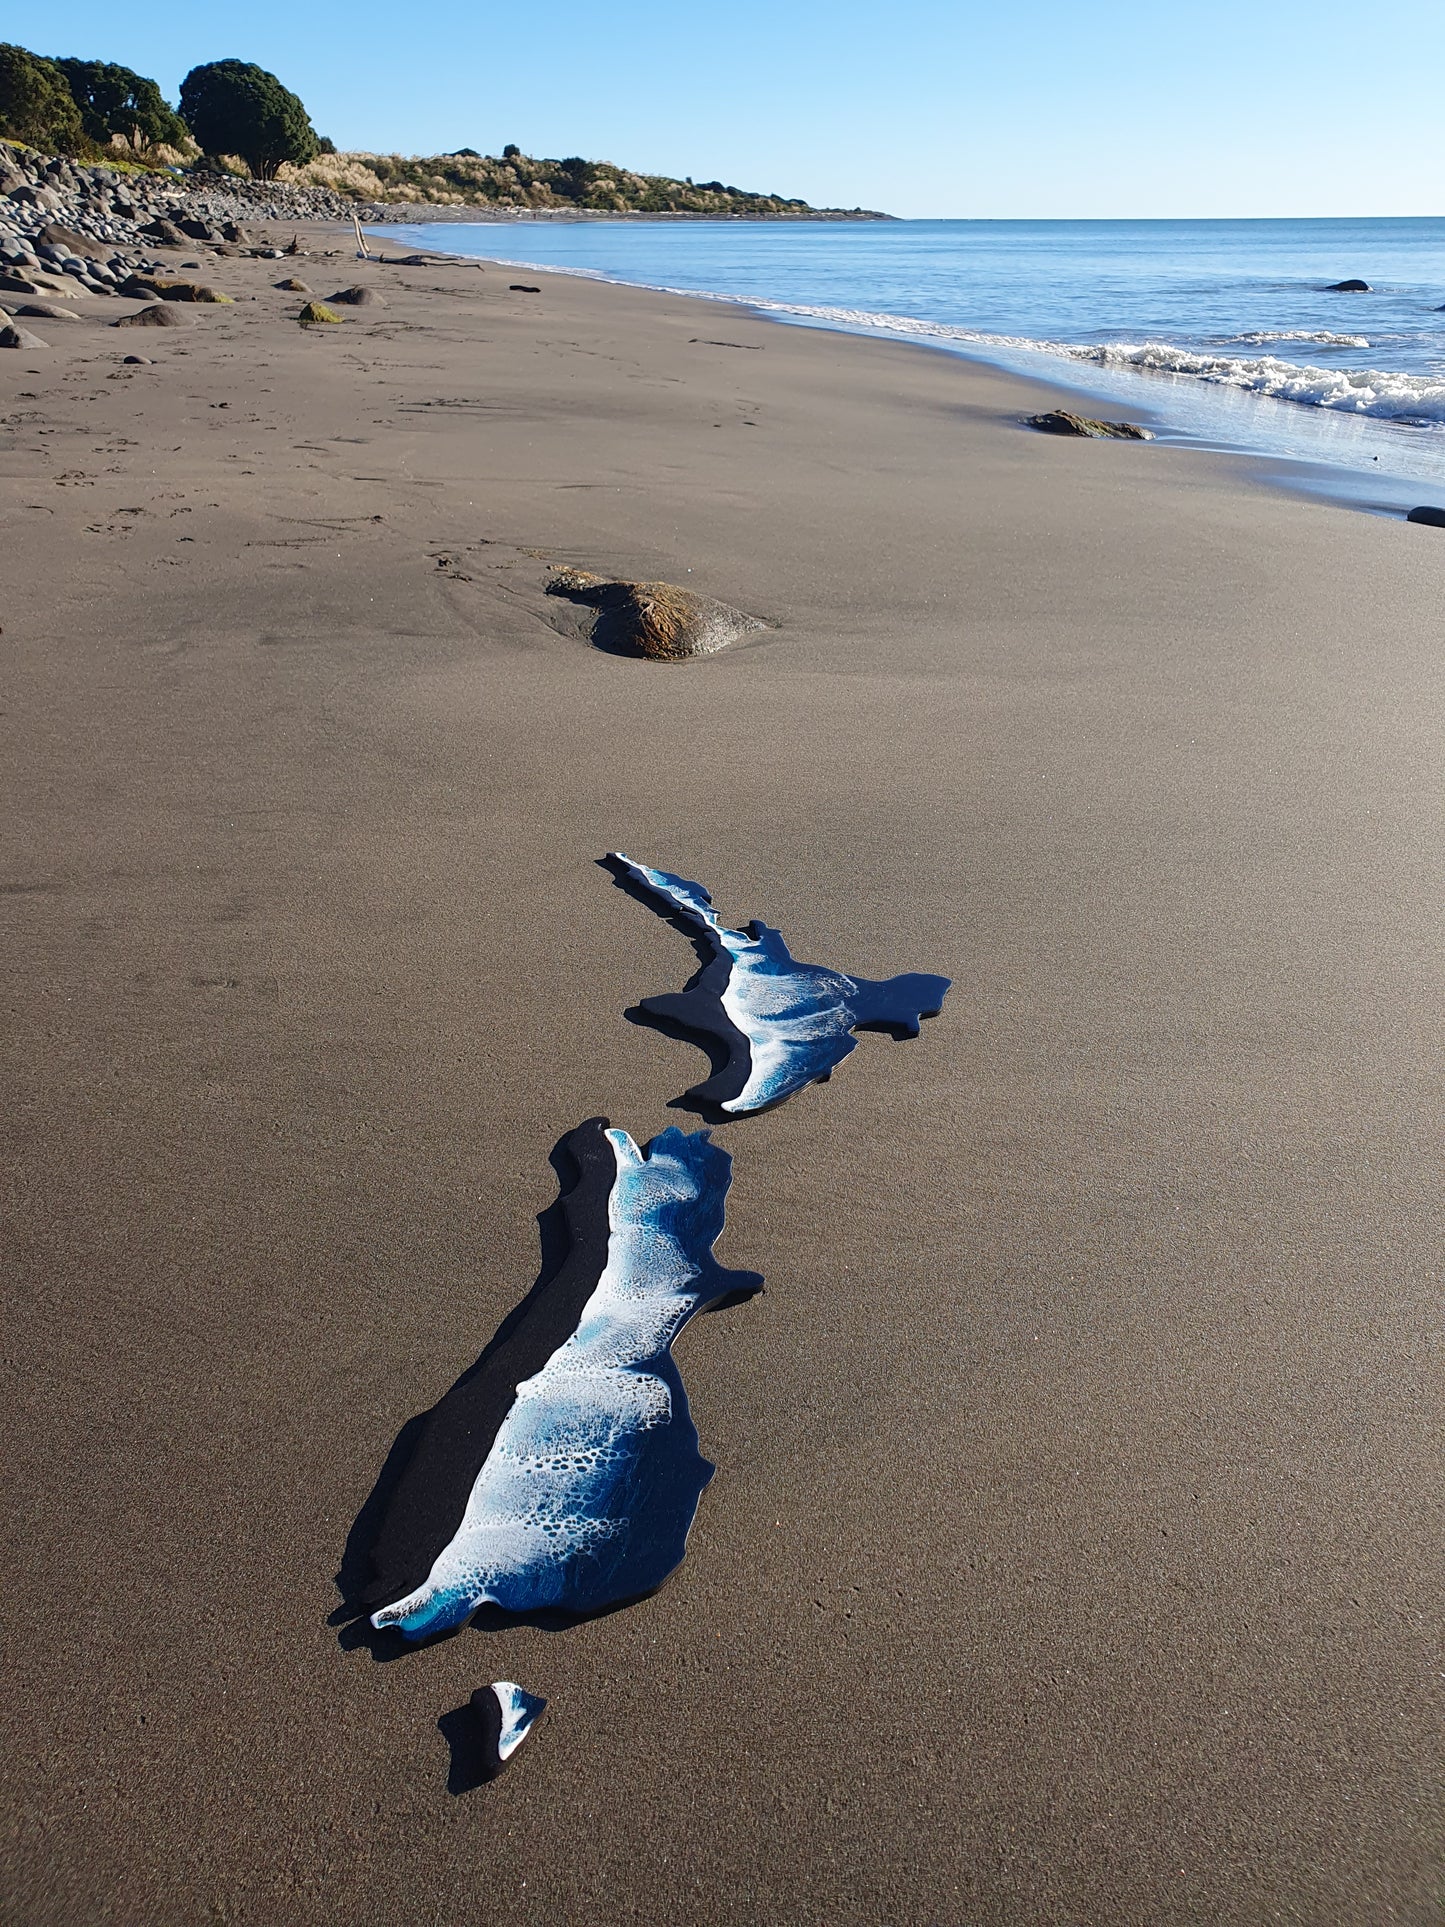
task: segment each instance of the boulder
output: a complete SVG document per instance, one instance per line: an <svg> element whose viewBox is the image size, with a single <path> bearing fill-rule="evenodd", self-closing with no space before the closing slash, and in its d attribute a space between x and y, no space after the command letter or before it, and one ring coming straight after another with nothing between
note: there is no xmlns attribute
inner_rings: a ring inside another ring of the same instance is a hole
<svg viewBox="0 0 1445 1927"><path fill-rule="evenodd" d="M185 245L186 237L174 224L158 216L139 231L166 246L181 247Z"/></svg>
<svg viewBox="0 0 1445 1927"><path fill-rule="evenodd" d="M1411 509L1406 518L1407 522L1445 529L1445 508L1425 505Z"/></svg>
<svg viewBox="0 0 1445 1927"><path fill-rule="evenodd" d="M150 358L135 354L127 354L123 359L123 365L153 365Z"/></svg>
<svg viewBox="0 0 1445 1927"><path fill-rule="evenodd" d="M168 302L179 302L209 304L232 304L232 297L206 285L183 280L174 280L153 276L131 275L117 290L120 294L138 298L153 296Z"/></svg>
<svg viewBox="0 0 1445 1927"><path fill-rule="evenodd" d="M319 301L312 300L304 306L297 317L302 326L308 326L320 324L341 324L344 318Z"/></svg>
<svg viewBox="0 0 1445 1927"><path fill-rule="evenodd" d="M9 190L7 198L16 205L33 206L51 212L59 212L63 204L60 196L52 189L33 186L27 183Z"/></svg>
<svg viewBox="0 0 1445 1927"><path fill-rule="evenodd" d="M95 261L107 261L115 250L113 244L99 242L52 222L42 228L34 239L44 245L67 248L71 254Z"/></svg>
<svg viewBox="0 0 1445 1927"><path fill-rule="evenodd" d="M35 350L46 350L49 344L29 331L16 327L13 323L0 328L0 348Z"/></svg>
<svg viewBox="0 0 1445 1927"><path fill-rule="evenodd" d="M1355 293L1372 292L1370 284L1359 278L1349 278L1335 284L1329 284L1324 291L1331 292L1346 292Z"/></svg>
<svg viewBox="0 0 1445 1927"><path fill-rule="evenodd" d="M385 306L384 299L379 293L368 287L358 285L339 290L327 298L331 302L354 306Z"/></svg>
<svg viewBox="0 0 1445 1927"><path fill-rule="evenodd" d="M1039 431L1057 435L1078 437L1146 441L1154 439L1152 432L1136 424L1125 422L1111 422L1081 417L1067 411L1050 411L1028 418L1027 425Z"/></svg>
<svg viewBox="0 0 1445 1927"><path fill-rule="evenodd" d="M295 276L289 276L274 284L275 288L279 291L304 294L309 296L312 292L307 284Z"/></svg>
<svg viewBox="0 0 1445 1927"><path fill-rule="evenodd" d="M79 317L73 310L46 303L33 302L20 305L13 311L19 316L29 318L37 318L58 321L78 321Z"/></svg>
<svg viewBox="0 0 1445 1927"><path fill-rule="evenodd" d="M183 325L181 317L175 308L159 303L142 309L135 314L118 319L113 325L118 328L140 328L175 327Z"/></svg>
<svg viewBox="0 0 1445 1927"><path fill-rule="evenodd" d="M611 580L578 569L558 569L545 587L549 595L562 596L597 611L590 625L590 641L607 652L669 662L715 653L745 634L766 626L756 618L681 587L662 582Z"/></svg>
<svg viewBox="0 0 1445 1927"><path fill-rule="evenodd" d="M23 295L33 295L41 292L39 285L29 277L21 274L5 272L0 274L0 294Z"/></svg>

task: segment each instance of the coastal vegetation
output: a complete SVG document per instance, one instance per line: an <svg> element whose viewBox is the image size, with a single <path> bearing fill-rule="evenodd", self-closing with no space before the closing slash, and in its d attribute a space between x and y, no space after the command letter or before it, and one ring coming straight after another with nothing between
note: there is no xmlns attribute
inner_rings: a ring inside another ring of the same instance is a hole
<svg viewBox="0 0 1445 1927"><path fill-rule="evenodd" d="M679 214L696 216L864 214L866 210L813 209L805 200L726 184L638 172L605 160L533 158L509 142L496 157L469 147L426 158L365 151L342 152L314 130L303 101L274 75L251 63L230 59L197 65L182 84L178 109L167 103L157 82L109 61L44 58L16 45L0 44L0 137L52 154L205 174L230 174L321 188L360 202L605 214Z"/></svg>

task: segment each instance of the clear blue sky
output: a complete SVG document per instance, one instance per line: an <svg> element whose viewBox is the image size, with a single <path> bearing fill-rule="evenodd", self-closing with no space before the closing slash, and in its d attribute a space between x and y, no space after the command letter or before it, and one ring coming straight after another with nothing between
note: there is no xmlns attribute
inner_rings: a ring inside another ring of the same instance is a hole
<svg viewBox="0 0 1445 1927"><path fill-rule="evenodd" d="M147 0L133 7L95 0L6 0L0 34L43 53L111 58L156 77L171 100L190 65L233 55L271 68L306 101L316 127L342 147L429 154L466 145L491 153L512 140L534 155L607 158L633 167L916 216L1023 217L1445 214L1445 1L1223 0L1185 10L1157 0L912 0L866 6L859 0L666 0L512 0L496 7L442 0L415 7L375 0L255 0L221 9L190 0Z"/></svg>

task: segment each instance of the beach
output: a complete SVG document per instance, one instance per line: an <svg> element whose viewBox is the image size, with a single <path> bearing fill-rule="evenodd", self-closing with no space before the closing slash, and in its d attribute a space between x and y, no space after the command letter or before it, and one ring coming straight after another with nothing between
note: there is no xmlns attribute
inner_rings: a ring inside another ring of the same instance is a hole
<svg viewBox="0 0 1445 1927"><path fill-rule="evenodd" d="M8 1588L4 1913L15 1921L770 1923L815 1927L1430 1921L1439 1905L1440 642L1445 533L1278 490L1240 460L1164 446L1062 441L1020 426L1069 394L923 347L779 326L725 305L500 266L356 263L340 228L311 227L295 261L219 260L204 275L236 298L165 332L104 326L141 303L75 301L85 320L27 323L49 346L0 356L5 785ZM692 973L689 945L597 867L610 849L703 881L730 922L765 918L801 957L871 977L937 971L954 986L916 1042L869 1034L829 1083L715 1132L736 1160L720 1262L765 1274L763 1296L693 1323L676 1349L706 1456L717 1464L679 1571L655 1596L570 1629L488 1628L401 1653L337 1624L346 1542L400 1430L463 1373L534 1280L557 1140L598 1113L643 1139L691 1116L669 1104L707 1069L702 1052L624 1016ZM768 625L710 660L656 665L592 650L546 582L557 564L687 585ZM494 1678L546 1696L547 1714L498 1783L451 1794L445 1719ZM321 296L359 282L385 301L303 331L287 272Z"/></svg>

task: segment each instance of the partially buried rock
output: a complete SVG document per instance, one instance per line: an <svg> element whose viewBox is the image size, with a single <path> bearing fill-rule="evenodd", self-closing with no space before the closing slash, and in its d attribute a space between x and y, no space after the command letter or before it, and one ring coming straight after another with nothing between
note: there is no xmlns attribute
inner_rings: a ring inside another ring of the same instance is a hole
<svg viewBox="0 0 1445 1927"><path fill-rule="evenodd" d="M1445 528L1445 508L1424 505L1413 509L1408 513L1406 520L1411 523L1441 528Z"/></svg>
<svg viewBox="0 0 1445 1927"><path fill-rule="evenodd" d="M122 296L155 296L165 301L198 304L233 305L233 298L210 286L185 280L173 280L150 276L133 275L117 290Z"/></svg>
<svg viewBox="0 0 1445 1927"><path fill-rule="evenodd" d="M343 317L321 302L313 300L306 304L297 317L302 326L310 326L320 324L339 324L343 322Z"/></svg>
<svg viewBox="0 0 1445 1927"><path fill-rule="evenodd" d="M631 654L655 661L677 661L718 652L743 635L765 627L759 619L675 585L652 581L609 580L578 569L559 568L547 585L547 593L579 602L596 610L590 637L595 646L612 653Z"/></svg>
<svg viewBox="0 0 1445 1927"><path fill-rule="evenodd" d="M42 339L29 331L10 324L0 329L0 348L35 350L45 350L49 345Z"/></svg>
<svg viewBox="0 0 1445 1927"><path fill-rule="evenodd" d="M1125 422L1111 422L1082 417L1066 411L1050 411L1028 418L1027 425L1039 431L1052 434L1077 437L1147 441L1154 439L1152 432L1136 424Z"/></svg>
<svg viewBox="0 0 1445 1927"><path fill-rule="evenodd" d="M72 322L79 320L79 316L73 310L45 303L34 302L20 305L14 312L23 317Z"/></svg>
<svg viewBox="0 0 1445 1927"><path fill-rule="evenodd" d="M278 291L310 295L311 291L308 285L298 278L293 276L289 276L274 284Z"/></svg>
<svg viewBox="0 0 1445 1927"><path fill-rule="evenodd" d="M123 365L153 365L150 358L135 354L129 354L123 357Z"/></svg>
<svg viewBox="0 0 1445 1927"><path fill-rule="evenodd" d="M1349 278L1335 284L1329 284L1325 291L1330 292L1346 292L1355 293L1372 292L1370 284L1359 278Z"/></svg>
<svg viewBox="0 0 1445 1927"><path fill-rule="evenodd" d="M164 327L171 328L184 325L178 312L172 307L157 303L129 316L120 318L112 325L118 328L153 328Z"/></svg>
<svg viewBox="0 0 1445 1927"><path fill-rule="evenodd" d="M384 299L379 293L368 287L358 285L340 290L328 297L328 301L353 306L385 306Z"/></svg>

